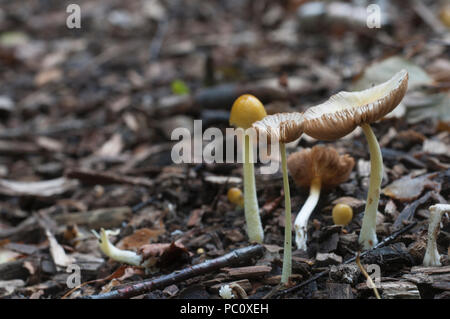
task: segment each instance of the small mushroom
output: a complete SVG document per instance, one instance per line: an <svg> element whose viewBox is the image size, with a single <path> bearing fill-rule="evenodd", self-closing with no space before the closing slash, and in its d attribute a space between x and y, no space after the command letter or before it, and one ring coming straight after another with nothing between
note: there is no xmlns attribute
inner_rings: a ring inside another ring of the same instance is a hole
<svg viewBox="0 0 450 319"><path fill-rule="evenodd" d="M311 149L307 149L291 154L288 159L287 164L289 171L297 186L302 187L310 187L310 192L308 198L299 212L295 220L294 227L296 235L296 240L297 248L303 250L307 250L307 227L309 218L315 207L319 199L321 189L329 189L333 188L347 180L354 166L355 162L353 158L347 154L340 156L334 148L321 146L315 146Z"/></svg>
<svg viewBox="0 0 450 319"><path fill-rule="evenodd" d="M349 224L353 217L353 211L352 207L346 204L337 204L333 207L332 211L332 215L333 221L335 225L340 225L345 226Z"/></svg>
<svg viewBox="0 0 450 319"><path fill-rule="evenodd" d="M380 119L395 108L400 102L407 91L408 79L408 71L402 70L396 74L389 80L366 90L355 92L340 92L322 104L310 108L304 112L304 129L305 133L317 139L332 140L340 138L354 130L357 126L361 126L369 145L371 164L370 180L367 200L359 241L366 250L372 248L377 244L376 229L376 217L380 193L380 188L383 172L383 162L379 144L369 124Z"/></svg>
<svg viewBox="0 0 450 319"><path fill-rule="evenodd" d="M236 205L241 208L244 207L244 197L241 190L240 189L236 187L233 187L228 190L227 195L228 201Z"/></svg>
<svg viewBox="0 0 450 319"><path fill-rule="evenodd" d="M114 246L109 240L109 235L117 235L119 232L119 230L114 231L108 230L101 228L100 234L93 230L92 231L99 241L99 246L102 252L107 256L116 261L136 266L140 266L142 262L142 256L133 251L126 250L122 250Z"/></svg>
<svg viewBox="0 0 450 319"><path fill-rule="evenodd" d="M264 235L259 213L259 209L256 191L254 171L252 140L248 134L244 134L243 158L244 190L244 208L248 237L251 242L263 243ZM267 114L262 103L253 95L246 94L239 97L234 103L231 110L229 122L230 124L245 130L251 127L253 123L264 118Z"/></svg>
<svg viewBox="0 0 450 319"><path fill-rule="evenodd" d="M436 239L439 232L441 219L444 213L450 212L450 204L437 204L429 207L430 212L427 245L423 263L424 266L441 266L440 257L437 247Z"/></svg>
<svg viewBox="0 0 450 319"><path fill-rule="evenodd" d="M291 258L292 252L292 237L291 206L289 182L287 171L285 143L291 142L297 139L302 135L303 131L302 127L303 123L303 114L298 112L294 112L292 113L280 113L268 116L262 120L254 123L253 126L257 131L260 138L265 135L267 137L267 141L272 143L277 142L280 146L281 159L283 178L283 183L285 199L285 233L284 248L283 265L281 281L283 284L287 284L292 271L292 262Z"/></svg>

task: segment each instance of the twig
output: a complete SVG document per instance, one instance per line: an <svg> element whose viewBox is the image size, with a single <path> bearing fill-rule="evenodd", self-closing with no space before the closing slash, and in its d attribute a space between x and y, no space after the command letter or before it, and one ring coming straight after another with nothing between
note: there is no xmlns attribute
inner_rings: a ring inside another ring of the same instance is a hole
<svg viewBox="0 0 450 319"><path fill-rule="evenodd" d="M446 27L441 23L427 6L420 0L415 0L413 3L413 8L417 15L432 29L435 33L442 34L446 32Z"/></svg>
<svg viewBox="0 0 450 319"><path fill-rule="evenodd" d="M131 211L134 213L136 213L147 206L148 206L153 203L154 203L155 199L155 198L152 197L147 200L143 202L141 202L133 206L132 205Z"/></svg>
<svg viewBox="0 0 450 319"><path fill-rule="evenodd" d="M360 251L358 251L356 258L356 263L359 268L365 277L368 281L370 285L371 288L372 286L375 295L377 299L381 299L381 298L377 289L373 281L363 266L360 261Z"/></svg>
<svg viewBox="0 0 450 319"><path fill-rule="evenodd" d="M398 231L385 238L374 247L370 250L365 251L361 254L361 258L367 254L372 251L385 245L395 239L402 234L413 228L417 223L415 221L410 224L406 226ZM316 280L326 274L329 273L329 269L321 272L313 276L307 280L293 287L283 290L279 291L278 293L274 294L274 297L279 297L286 294L293 292ZM356 260L356 256L355 256L342 263L347 264L352 262Z"/></svg>
<svg viewBox="0 0 450 319"><path fill-rule="evenodd" d="M247 261L252 258L261 256L265 248L261 245L254 245L235 250L223 256L177 271L167 275L164 275L155 279L147 280L131 284L113 291L103 294L87 296L83 297L83 299L123 299L138 296L151 291L200 275L240 262Z"/></svg>

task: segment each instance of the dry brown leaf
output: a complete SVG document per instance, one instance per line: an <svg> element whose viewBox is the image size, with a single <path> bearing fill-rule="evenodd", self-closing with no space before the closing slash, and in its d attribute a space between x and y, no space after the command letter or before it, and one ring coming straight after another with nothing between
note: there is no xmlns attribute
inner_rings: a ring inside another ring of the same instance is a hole
<svg viewBox="0 0 450 319"><path fill-rule="evenodd" d="M169 243L161 243L145 245L141 247L140 252L143 257L144 262L142 263L149 267L156 266L163 269L170 267L174 267L178 265L186 263L190 259L190 254L186 248L182 244L175 242Z"/></svg>
<svg viewBox="0 0 450 319"><path fill-rule="evenodd" d="M199 224L203 215L205 211L202 209L196 209L192 211L190 215L187 223L187 227L191 227L195 226Z"/></svg>
<svg viewBox="0 0 450 319"><path fill-rule="evenodd" d="M381 192L385 195L403 202L407 202L416 199L420 196L424 189L436 189L440 188L440 184L436 182L430 180L438 174L434 173L413 178L409 175L400 179L395 181L384 188Z"/></svg>
<svg viewBox="0 0 450 319"><path fill-rule="evenodd" d="M123 238L116 246L121 249L130 250L137 250L143 246L151 243L152 241L157 239L159 235L164 234L165 230L161 228L154 229L144 228L136 230L133 234Z"/></svg>

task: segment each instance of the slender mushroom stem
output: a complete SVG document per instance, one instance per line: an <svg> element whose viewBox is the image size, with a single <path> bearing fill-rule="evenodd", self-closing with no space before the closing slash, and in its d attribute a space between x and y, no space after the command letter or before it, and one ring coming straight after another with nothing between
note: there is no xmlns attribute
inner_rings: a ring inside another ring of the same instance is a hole
<svg viewBox="0 0 450 319"><path fill-rule="evenodd" d="M243 168L244 178L244 206L248 237L251 242L262 243L264 238L263 230L259 214L259 208L256 193L254 169L253 158L253 150L251 138L248 134L245 134L244 141L244 150L243 154L244 160Z"/></svg>
<svg viewBox="0 0 450 319"><path fill-rule="evenodd" d="M122 263L126 263L132 265L137 266L141 265L142 261L142 256L132 251L119 249L110 242L108 236L110 234L117 234L117 232L106 230L102 228L99 235L93 230L94 235L99 239L99 245L102 252L109 257L114 260Z"/></svg>
<svg viewBox="0 0 450 319"><path fill-rule="evenodd" d="M446 204L437 204L429 207L430 212L428 232L428 237L426 250L423 261L423 266L432 266L437 267L441 266L440 255L438 251L436 242L440 227L441 220L444 213L450 211L450 205Z"/></svg>
<svg viewBox="0 0 450 319"><path fill-rule="evenodd" d="M292 268L291 251L292 253L292 231L291 208L291 204L289 183L287 170L286 155L285 144L280 142L280 148L282 164L283 182L284 191L285 199L285 233L284 248L283 265L282 272L281 283L285 284L288 283L289 277L291 276Z"/></svg>
<svg viewBox="0 0 450 319"><path fill-rule="evenodd" d="M380 189L383 173L383 162L380 147L374 133L369 124L363 124L361 125L369 146L370 157L371 163L370 180L368 194L361 230L359 238L359 242L363 244L363 249L372 249L378 242L376 234L376 218L380 194Z"/></svg>
<svg viewBox="0 0 450 319"><path fill-rule="evenodd" d="M316 177L311 182L309 195L307 199L298 214L295 220L294 227L296 235L296 244L298 249L303 250L307 250L307 229L308 221L310 216L317 204L320 196L321 184L320 178Z"/></svg>

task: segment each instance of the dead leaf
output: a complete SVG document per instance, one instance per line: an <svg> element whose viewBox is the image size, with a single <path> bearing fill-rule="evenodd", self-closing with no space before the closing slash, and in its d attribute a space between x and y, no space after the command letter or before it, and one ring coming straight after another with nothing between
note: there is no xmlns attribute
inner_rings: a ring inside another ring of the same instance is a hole
<svg viewBox="0 0 450 319"><path fill-rule="evenodd" d="M224 232L225 236L232 242L239 242L244 240L245 238L244 234L239 230L237 229L233 229L225 231Z"/></svg>
<svg viewBox="0 0 450 319"><path fill-rule="evenodd" d="M143 246L151 243L152 241L157 239L159 235L164 234L165 230L160 228L154 229L144 228L136 230L133 234L126 237L120 240L120 241L116 246L121 249L130 250L138 250Z"/></svg>
<svg viewBox="0 0 450 319"><path fill-rule="evenodd" d="M436 140L426 139L423 145L423 151L430 154L445 155L449 155L450 153L450 146L440 141Z"/></svg>
<svg viewBox="0 0 450 319"><path fill-rule="evenodd" d="M202 209L196 209L192 211L190 215L187 223L187 227L191 227L195 226L199 224L203 215L205 211Z"/></svg>
<svg viewBox="0 0 450 319"><path fill-rule="evenodd" d="M430 180L435 177L438 173L434 173L430 174L424 175L414 178L409 175L400 179L395 181L384 188L381 192L385 195L403 202L411 201L417 199L422 193L424 189L440 189L440 184L436 182Z"/></svg>
<svg viewBox="0 0 450 319"><path fill-rule="evenodd" d="M389 79L394 74L402 69L406 69L409 75L408 86L408 90L412 90L420 86L432 84L433 81L423 69L410 61L400 56L393 56L375 63L365 69L363 75L352 86L351 90L359 91L371 87L375 84L381 83Z"/></svg>
<svg viewBox="0 0 450 319"><path fill-rule="evenodd" d="M161 243L145 245L140 248L140 253L143 257L144 262L142 263L147 267L156 266L163 269L170 267L174 267L177 265L186 263L190 256L188 250L182 245L173 241L172 243Z"/></svg>
<svg viewBox="0 0 450 319"><path fill-rule="evenodd" d="M276 209L280 203L284 198L284 196L279 196L273 200L266 202L263 206L261 210L267 213L270 213Z"/></svg>
<svg viewBox="0 0 450 319"><path fill-rule="evenodd" d="M413 92L412 94L408 94L403 100L403 102L407 108L406 118L409 123L414 124L426 119L433 118L440 119L438 120L446 122L450 121L450 112L448 111L450 106L450 94L446 93L426 94L422 92Z"/></svg>

